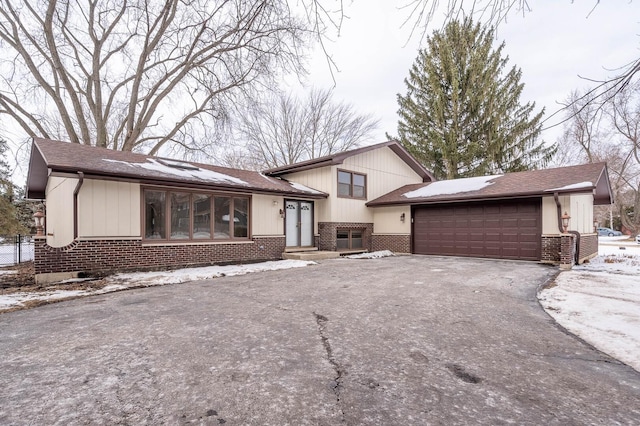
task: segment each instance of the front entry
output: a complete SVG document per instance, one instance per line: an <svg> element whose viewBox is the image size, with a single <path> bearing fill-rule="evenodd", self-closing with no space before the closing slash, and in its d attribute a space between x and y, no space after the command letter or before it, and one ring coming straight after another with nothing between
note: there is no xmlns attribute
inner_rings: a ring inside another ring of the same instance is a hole
<svg viewBox="0 0 640 426"><path fill-rule="evenodd" d="M286 200L285 205L286 213L285 217L286 239L286 247L313 247L313 202L308 201Z"/></svg>

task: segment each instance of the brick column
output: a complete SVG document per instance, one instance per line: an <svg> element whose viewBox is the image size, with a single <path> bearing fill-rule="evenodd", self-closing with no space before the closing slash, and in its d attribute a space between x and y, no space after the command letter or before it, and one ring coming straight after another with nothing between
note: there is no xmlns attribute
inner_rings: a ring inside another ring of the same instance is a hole
<svg viewBox="0 0 640 426"><path fill-rule="evenodd" d="M571 269L574 264L575 254L575 247L574 236L570 234L562 234L561 237L560 265L560 269Z"/></svg>

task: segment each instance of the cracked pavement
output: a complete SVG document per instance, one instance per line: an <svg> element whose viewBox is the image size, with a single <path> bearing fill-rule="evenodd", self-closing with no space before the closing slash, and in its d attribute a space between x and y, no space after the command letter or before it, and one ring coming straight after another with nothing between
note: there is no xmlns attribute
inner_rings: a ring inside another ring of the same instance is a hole
<svg viewBox="0 0 640 426"><path fill-rule="evenodd" d="M640 373L598 351L564 331L541 309L536 298L537 288L554 276L558 269L533 263L421 256L402 256L370 260L336 259L305 268L260 273L94 296L0 315L0 424L225 424L229 425L492 424L640 424Z"/></svg>

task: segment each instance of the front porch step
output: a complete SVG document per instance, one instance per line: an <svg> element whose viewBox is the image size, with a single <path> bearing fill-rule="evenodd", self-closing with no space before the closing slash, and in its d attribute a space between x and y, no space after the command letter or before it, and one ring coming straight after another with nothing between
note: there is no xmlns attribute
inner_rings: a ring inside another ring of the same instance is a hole
<svg viewBox="0 0 640 426"><path fill-rule="evenodd" d="M304 260L308 260L310 261L327 259L336 258L340 257L340 253L331 251L321 251L318 250L314 251L307 251L285 252L281 255L283 259Z"/></svg>
<svg viewBox="0 0 640 426"><path fill-rule="evenodd" d="M285 249L285 253L297 252L301 252L318 251L318 247L288 247L286 248Z"/></svg>

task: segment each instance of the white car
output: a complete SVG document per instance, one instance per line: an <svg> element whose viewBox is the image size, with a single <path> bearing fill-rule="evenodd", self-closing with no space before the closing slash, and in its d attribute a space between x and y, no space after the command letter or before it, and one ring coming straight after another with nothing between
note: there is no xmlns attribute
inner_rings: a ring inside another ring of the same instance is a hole
<svg viewBox="0 0 640 426"><path fill-rule="evenodd" d="M640 234L636 235L635 239L636 243L640 244Z"/></svg>

